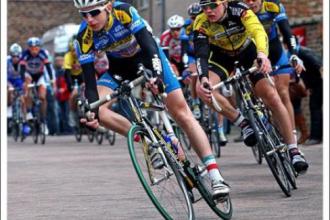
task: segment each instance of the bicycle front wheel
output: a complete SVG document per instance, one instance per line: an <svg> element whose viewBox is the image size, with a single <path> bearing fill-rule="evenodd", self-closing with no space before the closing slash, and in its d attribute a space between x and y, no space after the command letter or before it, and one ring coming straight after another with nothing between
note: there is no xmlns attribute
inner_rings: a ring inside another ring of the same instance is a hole
<svg viewBox="0 0 330 220"><path fill-rule="evenodd" d="M262 153L260 149L259 144L257 144L253 146L252 145L251 149L255 159L256 160L258 164L262 164Z"/></svg>
<svg viewBox="0 0 330 220"><path fill-rule="evenodd" d="M114 131L110 130L109 130L107 134L107 138L109 142L109 143L111 146L115 144L116 137L116 133Z"/></svg>
<svg viewBox="0 0 330 220"><path fill-rule="evenodd" d="M254 114L253 110L249 110L249 118L254 131L256 135L257 140L263 155L273 175L284 194L288 197L292 196L291 195L290 182L289 184L285 170L286 167L284 167L281 159L279 156L278 151L271 136L269 135L267 129L266 131L265 126L262 121L258 118L254 116Z"/></svg>
<svg viewBox="0 0 330 220"><path fill-rule="evenodd" d="M141 183L143 186L147 194L157 209L165 219L171 220L172 219L182 219L194 220L194 214L192 204L182 177L176 168L176 165L168 161L170 166L165 165L161 168L157 169L153 169L148 152L149 146L151 139L143 127L135 125L130 130L128 136L128 146L130 155L133 165ZM142 139L138 142L134 142L134 137L138 135Z"/></svg>
<svg viewBox="0 0 330 220"><path fill-rule="evenodd" d="M100 132L96 132L95 136L97 137L95 137L98 144L101 145L103 142L103 133Z"/></svg>

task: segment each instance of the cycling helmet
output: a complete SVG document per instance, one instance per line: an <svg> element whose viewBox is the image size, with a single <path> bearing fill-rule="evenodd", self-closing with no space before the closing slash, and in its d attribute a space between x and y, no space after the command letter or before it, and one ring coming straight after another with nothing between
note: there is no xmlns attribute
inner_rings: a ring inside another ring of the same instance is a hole
<svg viewBox="0 0 330 220"><path fill-rule="evenodd" d="M11 55L14 56L20 56L22 52L22 48L19 44L15 43L10 46L10 50L9 50Z"/></svg>
<svg viewBox="0 0 330 220"><path fill-rule="evenodd" d="M184 18L178 15L175 15L171 16L168 20L167 25L168 23L169 28L179 28L183 27L184 23Z"/></svg>
<svg viewBox="0 0 330 220"><path fill-rule="evenodd" d="M86 7L87 7L103 4L109 2L109 0L73 0L74 4L75 7L79 9Z"/></svg>
<svg viewBox="0 0 330 220"><path fill-rule="evenodd" d="M41 42L40 38L36 37L30 37L27 41L27 45L30 47L36 46L40 47L41 46Z"/></svg>
<svg viewBox="0 0 330 220"><path fill-rule="evenodd" d="M187 9L189 17L190 16L196 16L202 12L202 10L199 4L197 3L191 3L193 4L189 5L188 9Z"/></svg>
<svg viewBox="0 0 330 220"><path fill-rule="evenodd" d="M200 5L201 6L210 4L211 3L224 2L227 0L200 0L199 6Z"/></svg>

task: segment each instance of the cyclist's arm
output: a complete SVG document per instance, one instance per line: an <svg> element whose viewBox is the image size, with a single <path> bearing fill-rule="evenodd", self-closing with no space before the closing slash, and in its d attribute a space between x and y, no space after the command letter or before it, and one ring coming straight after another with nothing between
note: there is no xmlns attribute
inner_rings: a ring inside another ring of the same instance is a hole
<svg viewBox="0 0 330 220"><path fill-rule="evenodd" d="M133 35L136 37L137 41L141 48L144 54L145 54L148 59L147 61L151 63L151 65L149 65L153 67L153 72L159 74L157 75L162 76L162 66L160 62L160 56L158 51L158 47L155 40L154 39L149 31L144 27Z"/></svg>
<svg viewBox="0 0 330 220"><path fill-rule="evenodd" d="M289 23L288 18L285 12L284 6L281 3L280 6L280 11L279 15L277 15L275 19L276 19L279 29L283 36L283 40L285 44L286 44L288 49L291 54L297 54L297 46L295 38L292 33L291 28Z"/></svg>
<svg viewBox="0 0 330 220"><path fill-rule="evenodd" d="M51 66L51 63L45 63L45 64L47 71L47 72L49 76L50 81L54 80L53 79L53 70Z"/></svg>
<svg viewBox="0 0 330 220"><path fill-rule="evenodd" d="M72 90L72 82L70 74L71 74L71 70L69 69L64 69L64 73L65 79L67 83L69 91L72 92L73 88Z"/></svg>
<svg viewBox="0 0 330 220"><path fill-rule="evenodd" d="M203 77L208 77L208 65L209 49L210 51L208 37L204 34L200 32L196 31L194 31L194 36L193 40L194 44L196 59L197 70L200 79Z"/></svg>
<svg viewBox="0 0 330 220"><path fill-rule="evenodd" d="M26 68L25 64L21 64L20 62L19 67L20 73L22 81L24 82L25 80L25 76Z"/></svg>
<svg viewBox="0 0 330 220"><path fill-rule="evenodd" d="M268 36L264 29L263 25L260 22L258 18L252 11L253 10L247 10L242 13L241 18L242 23L245 27L248 32L255 41L257 49L257 52L261 52L268 56L269 45L268 44Z"/></svg>

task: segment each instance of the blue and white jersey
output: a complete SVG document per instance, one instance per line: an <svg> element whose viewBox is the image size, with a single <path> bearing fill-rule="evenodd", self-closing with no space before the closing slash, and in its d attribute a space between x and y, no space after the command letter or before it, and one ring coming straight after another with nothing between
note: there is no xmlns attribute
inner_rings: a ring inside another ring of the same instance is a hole
<svg viewBox="0 0 330 220"><path fill-rule="evenodd" d="M27 49L23 51L22 56L20 61L20 65L25 65L26 67L26 72L30 74L31 76L35 75L39 75L44 73L44 68L45 64L49 63L49 61L47 53L44 49L40 49L40 50L38 54L39 55L33 56L28 49Z"/></svg>
<svg viewBox="0 0 330 220"><path fill-rule="evenodd" d="M268 35L270 41L271 40L275 38L278 37L278 33L276 25L278 24L276 23L282 20L287 19L288 19L284 6L277 0L264 0L262 4L263 4L261 10L256 14L259 19L263 25Z"/></svg>
<svg viewBox="0 0 330 220"><path fill-rule="evenodd" d="M18 63L16 67L15 67L11 56L7 56L7 78L10 79L17 79L21 78L18 66Z"/></svg>
<svg viewBox="0 0 330 220"><path fill-rule="evenodd" d="M132 57L138 53L141 49L134 35L136 33L141 29L146 27L145 22L140 16L135 8L126 3L116 1L113 4L113 8L111 14L105 27L101 32L94 32L85 21L82 22L78 33L77 41L75 41L75 48L79 58L79 62L82 64L94 62L96 52L105 51L108 57L119 58L125 58Z"/></svg>

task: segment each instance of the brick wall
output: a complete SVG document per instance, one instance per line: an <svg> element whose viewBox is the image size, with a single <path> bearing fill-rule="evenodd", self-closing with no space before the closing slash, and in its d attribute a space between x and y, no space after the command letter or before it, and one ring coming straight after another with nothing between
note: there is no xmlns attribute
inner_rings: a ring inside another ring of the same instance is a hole
<svg viewBox="0 0 330 220"><path fill-rule="evenodd" d="M323 21L322 23L323 15L323 0L280 0L285 5L288 16L289 16L290 22L294 27L301 26L306 28L306 42L307 46L313 49L321 56L323 52Z"/></svg>
<svg viewBox="0 0 330 220"><path fill-rule="evenodd" d="M50 0L8 0L8 6L7 4L8 14L7 23L8 45L14 42L18 42L24 47L27 39L32 36L36 36L40 37L48 30L57 26L67 23L80 23L81 19L79 14L73 4L73 0L60 0L62 1Z"/></svg>

